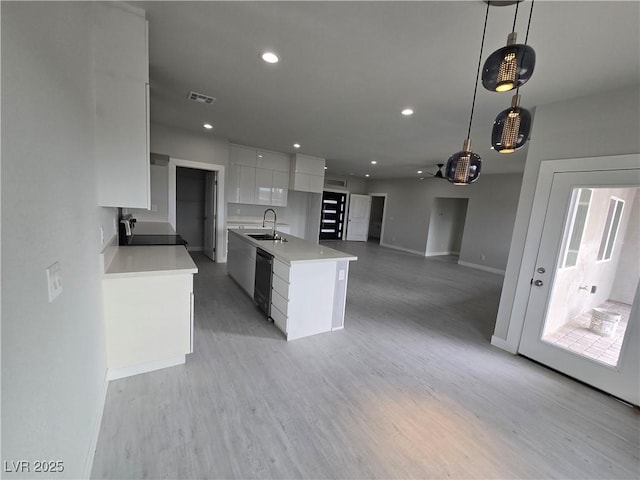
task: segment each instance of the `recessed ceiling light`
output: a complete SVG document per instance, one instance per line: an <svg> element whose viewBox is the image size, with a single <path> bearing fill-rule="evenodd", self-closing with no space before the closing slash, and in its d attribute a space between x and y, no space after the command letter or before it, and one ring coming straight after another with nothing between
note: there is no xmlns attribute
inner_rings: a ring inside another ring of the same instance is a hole
<svg viewBox="0 0 640 480"><path fill-rule="evenodd" d="M211 124L207 123L203 124L203 127L208 130L213 129L213 126Z"/></svg>
<svg viewBox="0 0 640 480"><path fill-rule="evenodd" d="M419 180L424 180L424 177L420 177Z"/></svg>
<svg viewBox="0 0 640 480"><path fill-rule="evenodd" d="M258 158L263 158L263 155L262 154L258 154Z"/></svg>
<svg viewBox="0 0 640 480"><path fill-rule="evenodd" d="M329 168L326 166L323 168L326 170Z"/></svg>
<svg viewBox="0 0 640 480"><path fill-rule="evenodd" d="M294 148L298 149L302 146L300 144L296 143L294 143L293 146Z"/></svg>
<svg viewBox="0 0 640 480"><path fill-rule="evenodd" d="M278 63L279 59L279 58L275 53L268 51L264 51L266 52L261 52L260 57L261 55L262 60L268 63L273 64Z"/></svg>
<svg viewBox="0 0 640 480"><path fill-rule="evenodd" d="M401 111L402 115L406 116L410 116L414 114L414 110L410 108L406 108Z"/></svg>
<svg viewBox="0 0 640 480"><path fill-rule="evenodd" d="M377 161L373 160L370 162L370 163L374 165L377 164Z"/></svg>
<svg viewBox="0 0 640 480"><path fill-rule="evenodd" d="M365 174L365 177L370 177L370 174Z"/></svg>
<svg viewBox="0 0 640 480"><path fill-rule="evenodd" d="M418 174L422 174L424 172L422 170L418 170L417 172Z"/></svg>

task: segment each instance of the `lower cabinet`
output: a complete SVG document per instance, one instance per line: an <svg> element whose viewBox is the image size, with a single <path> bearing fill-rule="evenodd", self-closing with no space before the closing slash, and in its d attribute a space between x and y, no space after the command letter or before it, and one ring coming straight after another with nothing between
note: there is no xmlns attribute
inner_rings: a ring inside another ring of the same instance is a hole
<svg viewBox="0 0 640 480"><path fill-rule="evenodd" d="M168 366L167 361L173 364L184 363L184 356L193 351L193 274L169 274L103 279L107 349L107 362L110 380Z"/></svg>
<svg viewBox="0 0 640 480"><path fill-rule="evenodd" d="M336 280L336 262L318 262L294 264L290 266L274 258L273 273L271 315L275 324L287 337L287 341L333 330L334 298L334 287Z"/></svg>
<svg viewBox="0 0 640 480"><path fill-rule="evenodd" d="M234 234L229 232L228 237L228 244L227 263L228 273L253 299L254 291L256 254L256 247L243 240Z"/></svg>

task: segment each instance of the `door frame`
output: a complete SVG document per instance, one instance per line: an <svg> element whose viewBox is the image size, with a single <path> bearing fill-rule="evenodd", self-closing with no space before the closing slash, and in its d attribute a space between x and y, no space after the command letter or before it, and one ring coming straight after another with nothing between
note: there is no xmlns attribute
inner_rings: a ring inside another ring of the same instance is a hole
<svg viewBox="0 0 640 480"><path fill-rule="evenodd" d="M522 335L531 282L534 274L547 208L551 193L553 178L556 173L571 172L612 171L639 168L640 154L635 154L541 161L540 167L534 195L533 204L525 241L521 263L519 269L506 340L498 339L494 336L491 342L512 353L518 352Z"/></svg>
<svg viewBox="0 0 640 480"><path fill-rule="evenodd" d="M168 165L168 221L175 231L176 225L176 171L177 167L183 167L217 172L216 199L216 211L215 236L216 240L215 251L215 261L219 263L226 263L227 259L227 254L225 242L225 235L221 235L220 232L224 232L226 221L226 207L224 187L225 183L225 166L223 165L192 161L170 157Z"/></svg>

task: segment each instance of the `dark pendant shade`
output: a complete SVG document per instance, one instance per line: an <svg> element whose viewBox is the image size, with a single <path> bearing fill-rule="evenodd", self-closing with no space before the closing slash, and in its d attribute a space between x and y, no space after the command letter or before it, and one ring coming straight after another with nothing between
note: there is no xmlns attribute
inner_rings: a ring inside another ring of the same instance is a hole
<svg viewBox="0 0 640 480"><path fill-rule="evenodd" d="M447 162L445 172L445 176L448 181L456 185L467 185L476 181L479 177L482 163L480 156L470 151L470 140L468 139L464 142L463 150L452 155Z"/></svg>
<svg viewBox="0 0 640 480"><path fill-rule="evenodd" d="M487 59L484 65L482 73L482 83L485 89L490 91L505 92L521 86L527 82L531 77L534 70L536 57L533 48L525 44L509 44L509 41L513 41L510 37L506 46L492 53Z"/></svg>
<svg viewBox="0 0 640 480"><path fill-rule="evenodd" d="M493 148L500 153L512 153L522 147L528 141L531 127L531 115L528 110L518 106L519 102L519 95L514 95L511 107L499 113L494 122L492 132L491 143Z"/></svg>

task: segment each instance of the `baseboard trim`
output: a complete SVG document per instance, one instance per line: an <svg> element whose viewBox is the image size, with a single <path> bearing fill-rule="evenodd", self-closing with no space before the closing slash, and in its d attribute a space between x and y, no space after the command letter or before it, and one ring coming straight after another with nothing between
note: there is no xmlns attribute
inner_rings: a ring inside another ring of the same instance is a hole
<svg viewBox="0 0 640 480"><path fill-rule="evenodd" d="M96 412L96 416L93 423L93 428L90 439L89 451L88 451L84 469L83 478L91 478L91 473L96 450L105 406L108 387L108 382L107 373L106 370L99 400L99 404Z"/></svg>
<svg viewBox="0 0 640 480"><path fill-rule="evenodd" d="M459 255L460 252L448 251L443 251L441 252L428 252L424 255L427 257L435 256L452 255Z"/></svg>
<svg viewBox="0 0 640 480"><path fill-rule="evenodd" d="M380 243L380 246L396 250L414 254L422 256L425 256L423 252L418 251L402 247L391 245L384 243Z"/></svg>
<svg viewBox="0 0 640 480"><path fill-rule="evenodd" d="M471 268L477 269L504 276L506 271L502 270L493 268L482 265L476 264L471 263L462 261L458 261L459 265Z"/></svg>
<svg viewBox="0 0 640 480"><path fill-rule="evenodd" d="M185 363L186 359L186 355L182 355L157 361L149 362L136 365L130 367L126 367L118 369L109 369L108 372L107 377L109 381L158 370L164 368L180 365Z"/></svg>
<svg viewBox="0 0 640 480"><path fill-rule="evenodd" d="M503 339L494 335L492 335L491 340L491 344L496 347L506 351L513 354L517 354L517 348L513 348L513 347L510 343Z"/></svg>

